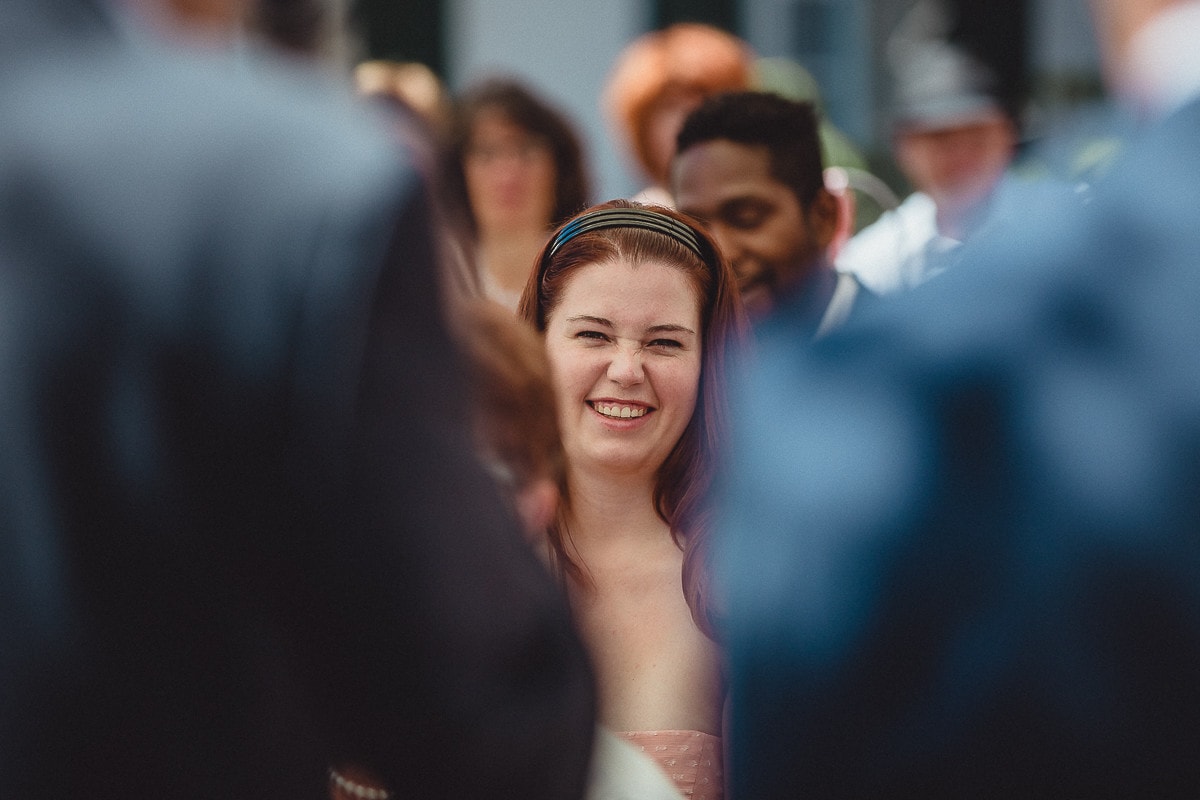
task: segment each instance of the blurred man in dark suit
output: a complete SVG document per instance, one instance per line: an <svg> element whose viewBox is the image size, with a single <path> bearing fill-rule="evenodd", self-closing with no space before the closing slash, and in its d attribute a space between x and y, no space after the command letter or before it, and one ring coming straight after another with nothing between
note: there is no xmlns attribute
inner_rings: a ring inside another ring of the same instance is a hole
<svg viewBox="0 0 1200 800"><path fill-rule="evenodd" d="M442 322L425 190L384 124L313 76L263 63L255 55L161 44L100 0L2 0L0 9L0 451L0 797L324 798L326 767L342 759L370 766L396 791L412 797L578 797L583 788L593 723L590 673L557 588L532 556L472 452L464 381Z"/></svg>
<svg viewBox="0 0 1200 800"><path fill-rule="evenodd" d="M1146 126L1082 208L1032 208L1020 227L966 245L961 268L870 313L806 353L787 311L763 330L763 351L734 399L737 444L724 483L721 557L731 657L731 781L738 797L1194 797L1200 784L1200 386L1200 227L1194 223L1200 191L1200 72L1193 42L1200 31L1200 2L1098 0L1093 4L1113 85L1142 115Z"/></svg>

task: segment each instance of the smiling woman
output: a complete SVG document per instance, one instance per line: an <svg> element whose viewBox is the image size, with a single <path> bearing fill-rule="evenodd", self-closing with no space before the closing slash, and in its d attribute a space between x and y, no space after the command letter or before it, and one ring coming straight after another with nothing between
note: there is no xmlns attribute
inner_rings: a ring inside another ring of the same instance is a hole
<svg viewBox="0 0 1200 800"><path fill-rule="evenodd" d="M543 250L521 300L520 313L543 332L554 381L567 468L559 518L549 533L550 550L567 586L575 618L593 657L599 689L601 724L624 736L658 762L684 795L697 799L722 797L720 742L724 692L718 647L709 637L711 613L706 558L708 491L715 457L723 447L726 411L724 355L743 341L745 326L732 271L711 240L691 219L670 210L614 201L580 214L561 227Z"/></svg>

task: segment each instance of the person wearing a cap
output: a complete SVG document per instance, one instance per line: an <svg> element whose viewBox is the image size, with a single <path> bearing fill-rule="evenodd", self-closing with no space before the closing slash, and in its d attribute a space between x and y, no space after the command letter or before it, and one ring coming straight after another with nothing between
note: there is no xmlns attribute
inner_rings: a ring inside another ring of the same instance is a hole
<svg viewBox="0 0 1200 800"><path fill-rule="evenodd" d="M947 20L936 5L922 3L915 7L888 44L895 82L893 151L897 164L915 191L900 205L852 238L837 257L838 270L854 274L867 287L880 295L911 288L941 272L952 263L954 251L988 219L1004 176L1015 155L1019 132L1013 115L1003 102L993 72L961 48L946 40Z"/></svg>

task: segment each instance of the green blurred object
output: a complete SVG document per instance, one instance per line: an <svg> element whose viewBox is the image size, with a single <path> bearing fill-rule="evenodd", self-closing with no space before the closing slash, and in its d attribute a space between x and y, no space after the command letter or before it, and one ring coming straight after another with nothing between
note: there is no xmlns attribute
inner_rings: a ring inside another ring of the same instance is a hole
<svg viewBox="0 0 1200 800"><path fill-rule="evenodd" d="M866 158L855 144L832 123L824 113L818 83L809 71L797 61L784 57L765 57L756 59L754 81L756 89L777 94L792 100L812 103L818 113L819 131L826 168L840 168L845 185L854 191L854 219L851 232L855 233L875 220L884 212L895 208L899 203L899 198L886 182L871 172Z"/></svg>
<svg viewBox="0 0 1200 800"><path fill-rule="evenodd" d="M824 114L819 87L816 80L808 70L795 60L783 57L756 58L755 65L755 81L758 89L775 93L792 100L812 102L818 113L820 121L820 133L826 166L837 166L865 170L868 166L866 160L859 150Z"/></svg>

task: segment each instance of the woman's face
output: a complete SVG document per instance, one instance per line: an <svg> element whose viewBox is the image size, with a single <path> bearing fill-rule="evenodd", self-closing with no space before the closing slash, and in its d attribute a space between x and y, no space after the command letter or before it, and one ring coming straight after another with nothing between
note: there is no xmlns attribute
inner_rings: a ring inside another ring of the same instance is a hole
<svg viewBox="0 0 1200 800"><path fill-rule="evenodd" d="M465 153L463 166L469 202L481 232L549 228L555 205L556 170L551 148L545 140L516 125L497 109L485 109L477 115Z"/></svg>
<svg viewBox="0 0 1200 800"><path fill-rule="evenodd" d="M623 259L580 267L566 281L557 306L546 319L546 345L555 383L564 448L571 471L592 470L648 477L656 473L686 429L696 407L702 359L699 296L684 270L657 260L633 264Z"/></svg>

